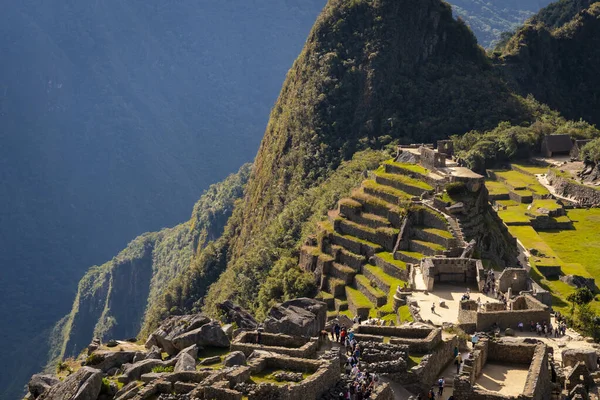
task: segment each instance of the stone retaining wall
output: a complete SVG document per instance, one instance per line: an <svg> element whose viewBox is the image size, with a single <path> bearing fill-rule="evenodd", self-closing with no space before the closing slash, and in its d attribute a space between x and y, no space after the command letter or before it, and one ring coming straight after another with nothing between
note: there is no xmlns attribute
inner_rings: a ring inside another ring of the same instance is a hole
<svg viewBox="0 0 600 400"><path fill-rule="evenodd" d="M529 295L519 296L515 301L516 307L522 309L504 310L494 310L495 307L504 307L498 303L493 303L486 305L486 311L479 311L477 305L473 300L461 302L458 315L458 320L461 325L469 325L475 323L475 329L478 331L485 331L490 330L496 323L502 330L508 328L517 329L518 323L522 322L526 324L530 321L539 322L546 321L550 321L550 312L548 307L535 298Z"/></svg>
<svg viewBox="0 0 600 400"><path fill-rule="evenodd" d="M270 392L274 394L275 398L283 400L294 400L317 399L337 383L340 378L340 363L338 359L323 361L325 360L313 360L303 359L281 356L269 356L263 355L257 359L249 361L249 365L253 374L259 373L266 368L279 369L297 372L308 372L313 374L298 383L290 383L282 386L272 385ZM256 396L249 395L248 400L263 400L265 396L261 393Z"/></svg>
<svg viewBox="0 0 600 400"><path fill-rule="evenodd" d="M382 258L378 256L374 256L371 261L377 266L383 269L384 272L389 275L407 282L409 282L408 269L401 269L393 264L386 261Z"/></svg>
<svg viewBox="0 0 600 400"><path fill-rule="evenodd" d="M420 387L424 392L431 387L432 383L436 381L440 374L454 359L454 347L460 347L459 338L456 336L449 340L443 341L429 354L423 357L421 363L417 366L412 368L411 372L417 376L420 383Z"/></svg>
<svg viewBox="0 0 600 400"><path fill-rule="evenodd" d="M550 169L547 175L547 178L549 182L555 189L558 194L565 197L572 198L586 205L596 205L600 204L600 190L580 184L564 177L561 177L556 169Z"/></svg>
<svg viewBox="0 0 600 400"><path fill-rule="evenodd" d="M356 331L356 336L366 339L371 338L372 341L383 342L383 337L389 337L389 344L406 346L411 354L424 354L429 352L438 346L442 339L441 328L417 328L409 326L390 327L378 326L360 325Z"/></svg>
<svg viewBox="0 0 600 400"><path fill-rule="evenodd" d="M318 341L314 338L309 339L301 337L291 336L280 334L261 333L261 344L256 344L257 332L244 332L235 338L231 344L231 351L242 351L247 357L255 350L264 350L286 355L291 357L310 358L315 356L318 348Z"/></svg>

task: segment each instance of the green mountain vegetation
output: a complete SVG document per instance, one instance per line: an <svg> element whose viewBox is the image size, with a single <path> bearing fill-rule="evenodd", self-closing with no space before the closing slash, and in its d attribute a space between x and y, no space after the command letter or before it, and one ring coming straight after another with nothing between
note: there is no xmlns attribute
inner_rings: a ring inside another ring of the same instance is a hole
<svg viewBox="0 0 600 400"><path fill-rule="evenodd" d="M231 215L236 200L242 197L244 187L250 174L250 163L243 166L237 174L231 175L221 182L210 186L194 207L191 219L187 222L170 229L164 229L158 232L144 234L134 240L112 260L100 266L93 266L80 281L76 298L71 312L56 327L52 338L53 342L50 367L54 367L57 359L77 355L89 342L91 337L136 337L140 329L148 303L154 302L159 296L163 288L188 267L195 253L201 253L208 242L221 236L227 221Z"/></svg>
<svg viewBox="0 0 600 400"><path fill-rule="evenodd" d="M534 25L542 24L551 29L559 28L570 22L578 13L588 8L593 4L598 2L598 0L559 0L559 1L552 3L538 12L531 20L530 23Z"/></svg>
<svg viewBox="0 0 600 400"><path fill-rule="evenodd" d="M507 35L515 31L522 25L524 21L533 16L543 7L549 4L551 0L512 0L496 1L474 0L454 0L450 2L456 15L460 16L471 28L478 39L479 43L485 48L492 48ZM563 3L573 3L568 0Z"/></svg>
<svg viewBox="0 0 600 400"><path fill-rule="evenodd" d="M503 48L500 56L495 60L511 88L522 95L532 94L537 100L561 112L566 118L576 120L581 118L593 124L600 124L600 100L597 89L600 83L600 3L594 3L577 14L569 22L563 23L555 22L569 17L574 10L569 9L555 18L543 12L533 20L538 24L527 24L514 35ZM546 18L552 25L544 24Z"/></svg>
<svg viewBox="0 0 600 400"><path fill-rule="evenodd" d="M535 120L532 124L525 126L514 125L509 122L502 122L494 129L486 132L472 131L468 132L463 135L456 135L452 137L457 156L462 159L466 166L478 172L483 172L488 168L515 160L526 160L532 156L540 153L542 141L546 135L555 134L567 134L576 139L590 139L600 136L600 131L594 126L584 121L568 121L557 112L551 110L548 106L537 103L533 98L528 98L535 116Z"/></svg>

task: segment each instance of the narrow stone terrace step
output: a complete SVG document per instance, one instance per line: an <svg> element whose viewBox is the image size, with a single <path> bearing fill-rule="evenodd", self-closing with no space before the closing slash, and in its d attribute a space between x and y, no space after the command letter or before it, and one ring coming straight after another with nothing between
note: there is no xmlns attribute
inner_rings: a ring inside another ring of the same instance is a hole
<svg viewBox="0 0 600 400"><path fill-rule="evenodd" d="M383 228L387 228L391 227L391 224L387 218L382 217L375 214L365 213L357 213L359 214L348 215L350 216L343 215L349 220L360 225L363 225L373 229Z"/></svg>
<svg viewBox="0 0 600 400"><path fill-rule="evenodd" d="M409 244L411 251L418 252L429 256L433 256L437 254L441 254L446 248L440 245L435 243L417 240L410 240Z"/></svg>
<svg viewBox="0 0 600 400"><path fill-rule="evenodd" d="M355 276L355 284L357 289L364 295L377 307L384 305L387 301L387 293L385 293L381 290L372 286L369 279L364 275L360 274Z"/></svg>
<svg viewBox="0 0 600 400"><path fill-rule="evenodd" d="M338 257L337 261L342 264L346 265L355 270L360 272L360 269L367 261L365 256L353 253L346 249L342 247L340 247L337 253Z"/></svg>
<svg viewBox="0 0 600 400"><path fill-rule="evenodd" d="M329 292L321 291L315 298L318 300L322 301L327 304L328 308L330 311L334 309L335 309L335 304L333 294L332 296Z"/></svg>
<svg viewBox="0 0 600 400"><path fill-rule="evenodd" d="M407 268L406 262L399 260L394 259L393 254L387 252L383 252L375 255L374 260L375 265L379 267L387 274L395 278L400 279L406 278Z"/></svg>
<svg viewBox="0 0 600 400"><path fill-rule="evenodd" d="M344 296L346 286L345 282L337 278L332 277L327 275L325 285L328 293L335 297L340 297Z"/></svg>
<svg viewBox="0 0 600 400"><path fill-rule="evenodd" d="M371 281L375 281L378 288L389 295L390 289L396 291L397 286L401 283L401 281L388 275L380 268L376 266L370 265L364 265L363 268L363 274Z"/></svg>
<svg viewBox="0 0 600 400"><path fill-rule="evenodd" d="M392 187L386 185L382 185L378 183L374 180L367 180L362 183L362 187L365 193L381 199L382 200L392 204L397 204L401 201L410 201L413 196L405 192Z"/></svg>
<svg viewBox="0 0 600 400"><path fill-rule="evenodd" d="M429 174L429 170L417 164L403 163L394 162L393 160L388 160L383 163L383 166L386 173L393 174L405 175L420 176L426 176Z"/></svg>
<svg viewBox="0 0 600 400"><path fill-rule="evenodd" d="M334 300L334 304L335 310L339 312L348 310L348 303L346 299L341 299L335 298Z"/></svg>
<svg viewBox="0 0 600 400"><path fill-rule="evenodd" d="M403 211L400 207L372 195L365 193L364 188L356 189L352 194L352 199L353 199L361 203L363 208L363 212L365 212L378 215L388 219L394 227L399 227L401 223L401 216Z"/></svg>
<svg viewBox="0 0 600 400"><path fill-rule="evenodd" d="M331 232L330 235L331 242L335 245L341 246L345 248L351 252L356 254L360 254L368 257L384 250L383 247L377 244L351 236L347 235L343 235L337 232Z"/></svg>
<svg viewBox="0 0 600 400"><path fill-rule="evenodd" d="M422 253L420 253L413 251L398 251L394 254L394 258L398 260L404 261L406 263L416 264L420 263L421 259L425 257Z"/></svg>
<svg viewBox="0 0 600 400"><path fill-rule="evenodd" d="M413 237L418 240L430 242L437 244L445 248L449 248L455 241L453 234L448 231L443 230L435 228L415 227L417 228L413 228Z"/></svg>
<svg viewBox="0 0 600 400"><path fill-rule="evenodd" d="M389 186L407 193L413 196L421 196L425 192L434 190L434 188L422 181L402 175L390 174L384 172L376 171L375 174L376 179L374 180L379 184Z"/></svg>
<svg viewBox="0 0 600 400"><path fill-rule="evenodd" d="M392 250L395 244L397 235L399 231L393 228L378 228L374 229L364 225L361 225L344 218L338 217L335 220L335 228L338 233L350 236L379 245L388 250Z"/></svg>
<svg viewBox="0 0 600 400"><path fill-rule="evenodd" d="M352 315L359 315L363 319L368 319L370 313L376 306L363 294L358 290L354 288L347 286L345 289L346 296L348 305L348 309Z"/></svg>
<svg viewBox="0 0 600 400"><path fill-rule="evenodd" d="M342 280L347 285L351 284L355 275L357 274L357 271L345 265L334 262L329 272L329 275L335 278Z"/></svg>

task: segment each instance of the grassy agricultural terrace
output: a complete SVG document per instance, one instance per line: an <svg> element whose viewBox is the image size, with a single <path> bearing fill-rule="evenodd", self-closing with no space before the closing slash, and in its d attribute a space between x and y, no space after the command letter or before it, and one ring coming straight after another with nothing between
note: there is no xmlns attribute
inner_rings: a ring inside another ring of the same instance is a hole
<svg viewBox="0 0 600 400"><path fill-rule="evenodd" d="M565 283L548 272L559 267L561 275L576 275L588 278L600 276L600 219L600 209L571 209L565 210L560 202L547 196L548 192L537 180L534 175L547 172L546 168L534 167L525 168L520 165L513 165L511 171L495 171L492 175L497 178L487 180L486 185L498 208L498 214L507 226L511 234L518 239L523 246L530 254L531 275L539 284L553 293L553 308L565 313L570 312L571 305L567 300L568 295L574 292L575 288ZM550 223L562 228L541 228L536 225L540 218L546 218ZM508 194L515 191L527 191L532 194L531 199L524 197L519 198ZM594 300L590 305L594 311L600 312L600 301ZM559 215L553 217L547 215Z"/></svg>
<svg viewBox="0 0 600 400"><path fill-rule="evenodd" d="M454 237L447 228L447 223L443 216L425 207L414 205L411 201L434 189L428 182L440 178L430 176L430 171L419 165L386 161L347 198L339 200L337 209L329 212L327 220L320 223L316 247L305 246L301 251L317 259L324 272L321 282L321 291L318 297L328 304L330 317L342 313L352 318L358 314L364 318L377 317L397 323L412 320L406 305L394 310L394 296L398 287L406 284L407 272L407 263L418 263L424 257L443 253ZM393 253L403 218L413 212L415 221L431 221L420 226L411 226L408 249ZM429 218L417 218L423 213L428 213Z"/></svg>

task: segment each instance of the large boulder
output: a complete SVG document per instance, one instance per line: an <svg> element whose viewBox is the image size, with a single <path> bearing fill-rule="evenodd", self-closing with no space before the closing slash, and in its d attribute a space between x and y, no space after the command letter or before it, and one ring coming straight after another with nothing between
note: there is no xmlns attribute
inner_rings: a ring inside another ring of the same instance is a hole
<svg viewBox="0 0 600 400"><path fill-rule="evenodd" d="M28 388L29 392L33 398L36 398L56 384L60 383L60 380L56 376L45 374L34 374L31 378L28 384Z"/></svg>
<svg viewBox="0 0 600 400"><path fill-rule="evenodd" d="M244 353L240 351L235 351L227 355L223 361L224 366L227 367L246 365L246 358Z"/></svg>
<svg viewBox="0 0 600 400"><path fill-rule="evenodd" d="M88 367L83 367L76 372L68 377L62 382L55 385L38 397L41 400L96 400L100 392L102 385L102 373L100 370Z"/></svg>
<svg viewBox="0 0 600 400"><path fill-rule="evenodd" d="M194 314L192 315L176 316L168 318L161 324L159 328L152 333L145 344L146 348L150 349L153 346L157 346L170 355L176 355L180 349L174 348L172 341L175 337L179 336L187 332L195 330L210 322L210 319L202 314Z"/></svg>
<svg viewBox="0 0 600 400"><path fill-rule="evenodd" d="M248 311L228 300L224 302L217 304L218 309L225 315L226 322L229 324L235 323L239 329L253 330L257 328L258 324L254 318Z"/></svg>
<svg viewBox="0 0 600 400"><path fill-rule="evenodd" d="M318 336L325 326L327 317L327 305L314 299L304 298L297 298L277 305L271 308L264 323L264 328L266 332L273 333L281 333L289 335L313 337Z"/></svg>
<svg viewBox="0 0 600 400"><path fill-rule="evenodd" d="M230 346L230 340L217 321L213 321L204 325L197 329L186 332L172 339L172 344L176 350L182 350L193 345L218 347L227 348Z"/></svg>
<svg viewBox="0 0 600 400"><path fill-rule="evenodd" d="M134 351L97 351L86 358L86 365L101 370L102 372L106 372L114 368L120 368L123 364L132 363L136 354Z"/></svg>
<svg viewBox="0 0 600 400"><path fill-rule="evenodd" d="M566 349L562 351L562 359L563 367L573 367L579 362L583 362L589 371L596 371L597 367L597 363L598 355L594 349Z"/></svg>
<svg viewBox="0 0 600 400"><path fill-rule="evenodd" d="M195 371L196 369L196 365L195 358L191 357L188 353L183 353L176 363L174 368L174 372L178 372Z"/></svg>
<svg viewBox="0 0 600 400"><path fill-rule="evenodd" d="M160 366L168 366L168 364L162 361L153 359L148 359L132 364L125 364L123 367L123 374L118 377L118 381L125 384L130 383L128 382L139 380L141 377L141 375L151 372L153 368Z"/></svg>

